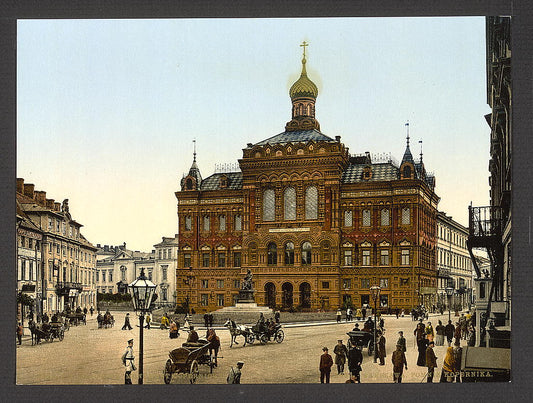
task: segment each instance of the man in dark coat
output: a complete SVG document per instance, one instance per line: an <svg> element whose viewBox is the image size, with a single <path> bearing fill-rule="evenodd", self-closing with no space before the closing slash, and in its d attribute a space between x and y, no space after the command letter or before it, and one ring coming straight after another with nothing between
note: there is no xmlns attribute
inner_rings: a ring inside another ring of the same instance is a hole
<svg viewBox="0 0 533 403"><path fill-rule="evenodd" d="M199 338L198 333L194 330L194 326L191 325L190 327L190 331L187 340L187 342L191 342L194 343L198 342Z"/></svg>
<svg viewBox="0 0 533 403"><path fill-rule="evenodd" d="M426 351L429 341L424 337L418 340L417 341L417 346L419 355L418 356L417 362L417 366L425 366L426 355Z"/></svg>
<svg viewBox="0 0 533 403"><path fill-rule="evenodd" d="M393 379L395 383L401 383L402 381L403 370L404 366L407 371L407 364L405 354L400 344L398 344L395 350L392 355L393 373Z"/></svg>
<svg viewBox="0 0 533 403"><path fill-rule="evenodd" d="M358 383L361 383L360 378L360 372L362 369L361 364L362 366L363 356L360 347L357 346L348 351L348 364L351 374L355 376Z"/></svg>
<svg viewBox="0 0 533 403"><path fill-rule="evenodd" d="M367 312L365 307L363 307L361 311L362 315L362 320L364 321L366 317L366 312Z"/></svg>
<svg viewBox="0 0 533 403"><path fill-rule="evenodd" d="M323 353L320 358L319 371L320 369L320 379L321 383L324 383L324 379L325 379L325 383L330 383L330 376L331 368L333 364L333 360L331 356L328 352L328 348L327 347L323 347Z"/></svg>
<svg viewBox="0 0 533 403"><path fill-rule="evenodd" d="M427 380L428 384L433 382L434 370L437 366L436 362L437 358L435 355L433 348L434 347L434 343L435 342L431 341L428 346L426 350L426 365L428 369L427 376Z"/></svg>
<svg viewBox="0 0 533 403"><path fill-rule="evenodd" d="M344 374L344 367L346 360L346 359L348 352L346 345L343 344L342 339L339 339L337 344L334 349L335 359L335 364L337 365L338 373L339 374Z"/></svg>
<svg viewBox="0 0 533 403"><path fill-rule="evenodd" d="M453 337L455 332L455 328L450 319L445 327L445 335L447 339L448 345L448 347L450 347L452 342Z"/></svg>
<svg viewBox="0 0 533 403"><path fill-rule="evenodd" d="M397 345L400 345L402 348L402 352L406 353L406 340L403 336L403 331L399 331L399 338L397 342Z"/></svg>
<svg viewBox="0 0 533 403"><path fill-rule="evenodd" d="M382 332L378 332L377 351L380 362L379 365L385 365L386 349L385 345L386 341L386 340Z"/></svg>
<svg viewBox="0 0 533 403"><path fill-rule="evenodd" d="M211 313L209 313L209 326L212 327L213 327L214 317L215 316Z"/></svg>
<svg viewBox="0 0 533 403"><path fill-rule="evenodd" d="M209 314L206 312L203 316L204 322L204 326L207 328L209 325Z"/></svg>

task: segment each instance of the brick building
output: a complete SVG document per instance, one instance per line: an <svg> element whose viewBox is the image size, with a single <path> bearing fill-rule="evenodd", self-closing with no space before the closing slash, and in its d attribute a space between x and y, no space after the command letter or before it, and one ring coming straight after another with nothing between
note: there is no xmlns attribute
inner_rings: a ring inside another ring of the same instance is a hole
<svg viewBox="0 0 533 403"><path fill-rule="evenodd" d="M189 301L197 312L216 309L234 304L241 280L248 269L253 272L256 303L286 309L333 309L350 303L356 306L372 304L369 287L380 284L382 290L379 304L383 308L410 308L416 305L436 303L436 223L438 198L434 191L435 177L426 172L422 158L415 162L409 147L409 134L402 162L398 164L390 157L378 161L369 154L351 155L339 136L332 138L322 133L315 115L315 103L319 90L307 75L304 50L301 77L291 86L292 118L283 132L255 144L248 143L239 162L239 169L232 172L218 172L203 180L194 154L192 166L181 182L181 190L177 191L179 227L179 248L176 291L178 303Z"/></svg>

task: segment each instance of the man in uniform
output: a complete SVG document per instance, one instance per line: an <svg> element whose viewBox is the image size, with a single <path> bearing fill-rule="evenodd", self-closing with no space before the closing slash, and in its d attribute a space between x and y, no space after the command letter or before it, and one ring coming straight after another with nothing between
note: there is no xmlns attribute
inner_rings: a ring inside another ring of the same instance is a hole
<svg viewBox="0 0 533 403"><path fill-rule="evenodd" d="M124 366L125 366L125 384L132 384L131 377L131 372L135 370L136 370L136 368L134 364L133 345L133 339L129 339L131 340L128 340L128 345L122 357L122 361Z"/></svg>
<svg viewBox="0 0 533 403"><path fill-rule="evenodd" d="M243 366L244 363L242 361L238 361L237 363L237 367L235 370L232 366L227 377L227 383L230 384L240 384L241 374L241 370Z"/></svg>
<svg viewBox="0 0 533 403"><path fill-rule="evenodd" d="M323 350L323 354L321 355L319 368L320 372L320 379L321 383L324 383L324 377L325 379L325 383L330 383L330 376L331 368L333 364L333 360L331 356L328 352L328 348L327 347L323 347L322 352Z"/></svg>

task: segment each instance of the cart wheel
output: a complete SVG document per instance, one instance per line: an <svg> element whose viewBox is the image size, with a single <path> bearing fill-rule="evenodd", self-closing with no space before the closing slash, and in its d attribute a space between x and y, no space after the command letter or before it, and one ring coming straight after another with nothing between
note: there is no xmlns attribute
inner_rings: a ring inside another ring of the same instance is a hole
<svg viewBox="0 0 533 403"><path fill-rule="evenodd" d="M168 359L165 365L164 374L164 380L165 384L170 384L172 375L172 363L170 359Z"/></svg>
<svg viewBox="0 0 533 403"><path fill-rule="evenodd" d="M260 337L260 343L262 344L266 344L268 341L268 336L266 334L262 334Z"/></svg>
<svg viewBox="0 0 533 403"><path fill-rule="evenodd" d="M252 344L254 343L255 339L255 335L252 333L251 333L246 336L247 343Z"/></svg>
<svg viewBox="0 0 533 403"><path fill-rule="evenodd" d="M58 337L61 342L64 338L64 332L65 331L61 330L60 329Z"/></svg>
<svg viewBox="0 0 533 403"><path fill-rule="evenodd" d="M283 330L279 329L276 333L274 337L276 342L279 343L281 343L284 339L284 334Z"/></svg>
<svg viewBox="0 0 533 403"><path fill-rule="evenodd" d="M199 374L199 366L197 361L195 360L194 360L191 365L189 377L190 384L195 384Z"/></svg>

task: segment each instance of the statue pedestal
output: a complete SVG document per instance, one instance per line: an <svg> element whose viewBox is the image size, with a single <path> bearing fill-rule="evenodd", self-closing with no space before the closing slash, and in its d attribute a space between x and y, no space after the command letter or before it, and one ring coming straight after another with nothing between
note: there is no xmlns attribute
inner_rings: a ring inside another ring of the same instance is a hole
<svg viewBox="0 0 533 403"><path fill-rule="evenodd" d="M215 316L220 315L226 318L231 317L255 323L259 314L262 313L266 315L273 314L272 308L258 306L254 299L255 290L244 290L240 289L235 306L221 308L213 313Z"/></svg>
<svg viewBox="0 0 533 403"><path fill-rule="evenodd" d="M237 298L237 303L240 304L252 304L256 305L255 302L254 293L255 295L255 290L243 290L241 289Z"/></svg>

